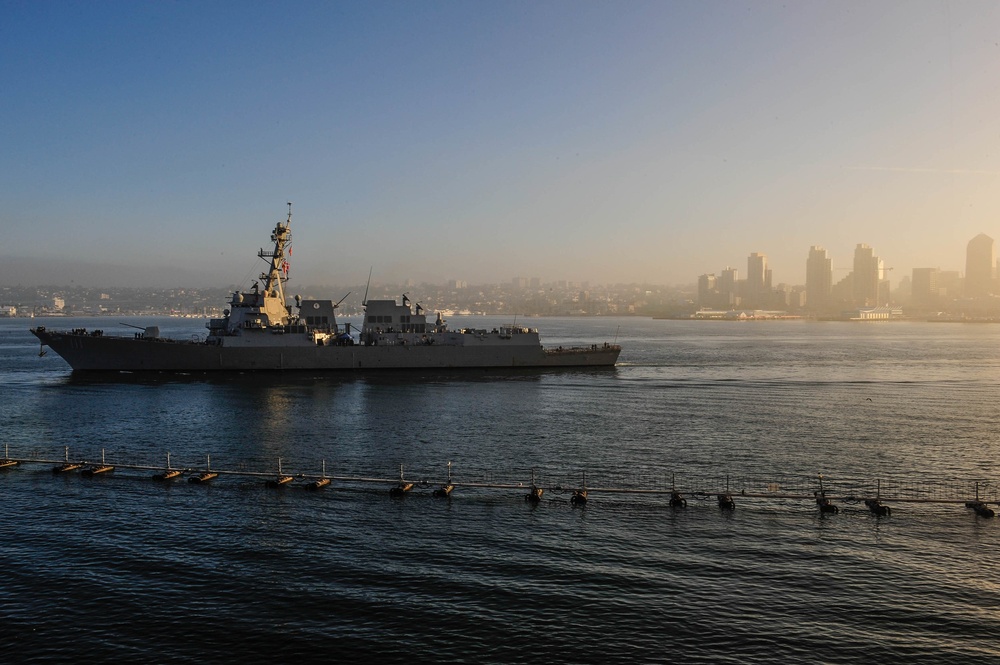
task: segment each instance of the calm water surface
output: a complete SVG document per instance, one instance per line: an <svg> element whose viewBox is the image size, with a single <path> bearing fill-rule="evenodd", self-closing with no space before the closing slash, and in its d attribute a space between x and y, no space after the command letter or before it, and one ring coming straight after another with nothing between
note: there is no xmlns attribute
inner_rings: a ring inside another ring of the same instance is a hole
<svg viewBox="0 0 1000 665"><path fill-rule="evenodd" d="M151 465L198 466L265 471L320 473L395 477L404 463L408 477L430 481L403 500L391 500L383 486L268 490L259 479L224 477L207 486L151 482L146 472L120 470L107 477L54 476L46 464L0 472L0 640L7 662L315 661L372 658L379 662L1000 663L1000 574L997 569L1000 521L977 518L960 505L897 503L890 518L873 518L857 503L823 518L807 500L739 498L773 483L791 493L812 494L819 473L832 493L866 493L878 482L886 493L929 498L970 498L980 480L982 497L997 501L1000 406L1000 325L686 322L624 319L533 319L548 345L617 341L625 348L615 370L256 376L76 377L54 352L40 358L29 325L115 329L117 319L0 321L0 420L11 457L72 457ZM458 489L449 501L429 496L451 462L456 481L529 482L531 469L545 486L604 486L719 491L729 479L738 507L730 514L692 496L685 510L671 510L663 497L593 493L585 509L570 507L568 491L549 491L537 507L524 502L520 491ZM203 332L201 321L160 320L162 332L185 339Z"/></svg>

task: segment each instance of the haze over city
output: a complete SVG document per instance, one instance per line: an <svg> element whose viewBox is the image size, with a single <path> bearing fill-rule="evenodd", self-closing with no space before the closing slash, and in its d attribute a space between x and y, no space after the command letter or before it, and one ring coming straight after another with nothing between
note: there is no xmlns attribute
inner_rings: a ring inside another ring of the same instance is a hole
<svg viewBox="0 0 1000 665"><path fill-rule="evenodd" d="M363 283L371 267L380 280L500 282L517 275L608 283L693 283L699 275L742 264L751 252L765 253L777 281L804 284L809 247L824 246L837 269L848 268L857 243L873 246L896 279L924 266L963 271L967 242L981 232L1000 238L1000 5L994 2L680 2L328 3L7 3L1 24L0 191L0 283L72 283L100 286L219 286L254 277L261 264L254 254L294 201L292 278L311 284Z"/></svg>

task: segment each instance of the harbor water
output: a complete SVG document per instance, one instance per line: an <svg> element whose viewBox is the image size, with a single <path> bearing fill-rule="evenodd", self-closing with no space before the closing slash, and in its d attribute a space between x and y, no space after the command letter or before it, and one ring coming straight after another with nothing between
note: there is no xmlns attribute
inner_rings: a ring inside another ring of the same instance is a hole
<svg viewBox="0 0 1000 665"><path fill-rule="evenodd" d="M28 327L105 329L105 334L133 334L114 319L0 319L0 441L12 458L72 459L155 466L206 467L253 472L299 473L396 479L401 471L418 485L402 499L389 498L389 484L338 484L310 493L298 481L274 490L256 476L222 476L207 484L151 481L149 471L121 469L95 477L52 473L52 464L24 464L0 472L0 644L5 662L311 662L316 661L548 663L1000 663L1000 520L978 517L958 500L999 500L1000 326L990 324L675 321L628 318L529 319L549 346L618 341L624 349L615 369L328 374L75 376L54 352L41 356ZM838 514L821 515L811 499L749 497L762 491L810 498L821 477L827 493L843 497L881 491L893 513L876 518L859 502L841 501ZM205 334L202 320L130 320L182 340ZM663 494L599 492L602 488L684 491L688 507L673 509ZM723 512L708 493L728 486L737 507ZM448 463L458 488L445 500L431 494L448 475ZM571 490L584 484L595 489L584 507L570 504ZM523 499L533 476L547 490L537 505ZM461 487L462 483L522 485L524 490ZM509 321L478 317L463 323L487 328ZM892 496L932 500L892 503Z"/></svg>

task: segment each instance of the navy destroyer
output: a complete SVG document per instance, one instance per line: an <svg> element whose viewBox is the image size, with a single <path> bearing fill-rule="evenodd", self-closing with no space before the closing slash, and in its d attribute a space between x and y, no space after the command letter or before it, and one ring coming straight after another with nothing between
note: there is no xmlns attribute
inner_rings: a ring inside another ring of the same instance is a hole
<svg viewBox="0 0 1000 665"><path fill-rule="evenodd" d="M257 252L269 266L249 291L235 291L222 318L207 321L208 336L195 342L161 337L157 326L148 326L130 335L119 336L81 329L58 331L39 326L30 332L59 355L76 371L151 371L186 372L293 370L352 371L467 368L529 368L614 366L622 348L607 342L580 347L543 348L537 329L514 324L487 329L465 328L451 331L439 312L431 323L418 303L414 309L405 295L401 300L365 300L362 328L337 322L335 301L294 298L294 304L286 303L285 286L289 276L286 254L291 238L291 204L286 220L277 222L271 236L274 250Z"/></svg>

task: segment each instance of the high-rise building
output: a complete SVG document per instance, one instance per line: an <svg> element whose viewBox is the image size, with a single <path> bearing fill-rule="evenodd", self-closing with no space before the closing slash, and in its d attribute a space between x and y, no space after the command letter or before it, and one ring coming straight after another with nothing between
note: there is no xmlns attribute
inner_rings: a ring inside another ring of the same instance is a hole
<svg viewBox="0 0 1000 665"><path fill-rule="evenodd" d="M771 282L771 271L767 266L767 257L763 254L755 252L748 257L748 270L746 284L746 290L747 306L758 308L768 306L770 302Z"/></svg>
<svg viewBox="0 0 1000 665"><path fill-rule="evenodd" d="M843 278L839 281L833 284L831 291L831 300L839 305L852 302L853 296L854 273L850 272Z"/></svg>
<svg viewBox="0 0 1000 665"><path fill-rule="evenodd" d="M819 246L811 246L807 260L806 275L806 305L813 310L822 310L829 306L831 300L832 280L832 261L828 256L826 250Z"/></svg>
<svg viewBox="0 0 1000 665"><path fill-rule="evenodd" d="M967 250L965 285L965 296L972 298L987 296L994 292L994 276L996 259L993 239L981 232L968 243Z"/></svg>
<svg viewBox="0 0 1000 665"><path fill-rule="evenodd" d="M714 307L718 301L719 295L717 285L717 279L714 273L699 275L698 282L698 304L702 307Z"/></svg>
<svg viewBox="0 0 1000 665"><path fill-rule="evenodd" d="M939 276L940 270L936 268L914 268L912 271L912 290L911 299L915 305L923 307L929 307L935 305L939 299Z"/></svg>
<svg viewBox="0 0 1000 665"><path fill-rule="evenodd" d="M962 281L960 271L945 271L943 270L938 273L938 291L940 296L950 298L957 298L961 296L962 290Z"/></svg>
<svg viewBox="0 0 1000 665"><path fill-rule="evenodd" d="M868 244L860 243L856 246L854 257L853 284L853 297L854 305L859 307L874 306L887 303L887 286L882 284L884 271L883 263L879 257L875 256L872 248Z"/></svg>
<svg viewBox="0 0 1000 665"><path fill-rule="evenodd" d="M732 307L738 306L740 302L738 291L738 284L739 280L738 273L739 269L728 267L720 273L717 284L721 304Z"/></svg>

